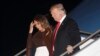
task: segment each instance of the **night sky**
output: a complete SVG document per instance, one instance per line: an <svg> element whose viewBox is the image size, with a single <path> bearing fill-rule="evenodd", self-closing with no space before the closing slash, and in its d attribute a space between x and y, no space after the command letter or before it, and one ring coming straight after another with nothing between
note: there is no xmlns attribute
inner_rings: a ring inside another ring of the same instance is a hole
<svg viewBox="0 0 100 56"><path fill-rule="evenodd" d="M48 16L49 12L49 9L52 4L60 2L63 3L65 8L68 12L69 14L71 10L72 11L82 0L13 0L7 1L9 0L4 0L2 4L3 12L3 14L1 22L2 23L1 28L2 28L1 30L2 34L0 38L1 43L0 47L1 46L0 52L0 56L12 56L17 53L21 50L25 48L26 47L26 43L28 32L29 25L31 21L36 14L47 14ZM51 22L53 22L52 20Z"/></svg>

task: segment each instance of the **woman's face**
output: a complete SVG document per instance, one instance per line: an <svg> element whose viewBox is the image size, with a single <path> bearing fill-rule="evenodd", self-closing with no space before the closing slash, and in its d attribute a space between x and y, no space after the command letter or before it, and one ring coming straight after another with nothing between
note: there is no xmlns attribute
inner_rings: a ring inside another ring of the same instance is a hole
<svg viewBox="0 0 100 56"><path fill-rule="evenodd" d="M39 31L43 30L43 28L40 22L36 21L34 21L35 25L35 26Z"/></svg>

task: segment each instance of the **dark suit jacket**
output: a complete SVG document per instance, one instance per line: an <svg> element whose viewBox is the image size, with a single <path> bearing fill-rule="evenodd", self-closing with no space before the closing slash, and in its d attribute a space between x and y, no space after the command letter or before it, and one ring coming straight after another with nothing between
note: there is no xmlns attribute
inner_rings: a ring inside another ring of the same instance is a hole
<svg viewBox="0 0 100 56"><path fill-rule="evenodd" d="M54 56L58 56L62 53L66 51L67 44L68 45L72 45L73 46L79 42L81 41L79 30L77 23L72 19L68 17L67 16L61 24L59 29L58 30L56 37L56 39L54 47L55 47ZM74 52L80 49L78 48L80 47L76 48ZM67 55L66 54L66 56L67 56Z"/></svg>

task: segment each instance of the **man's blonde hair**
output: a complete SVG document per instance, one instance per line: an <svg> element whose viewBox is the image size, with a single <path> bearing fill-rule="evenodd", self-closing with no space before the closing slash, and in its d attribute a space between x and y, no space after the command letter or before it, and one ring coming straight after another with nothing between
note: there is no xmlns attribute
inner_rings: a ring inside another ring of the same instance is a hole
<svg viewBox="0 0 100 56"><path fill-rule="evenodd" d="M51 11L56 8L56 9L66 12L64 7L62 3L56 3L58 4L53 4L55 5L51 6L50 11Z"/></svg>

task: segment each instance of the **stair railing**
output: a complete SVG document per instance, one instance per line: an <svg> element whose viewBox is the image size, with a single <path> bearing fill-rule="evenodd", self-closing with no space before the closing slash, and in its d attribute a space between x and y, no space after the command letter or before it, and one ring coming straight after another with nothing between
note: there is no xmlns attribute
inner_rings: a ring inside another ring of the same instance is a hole
<svg viewBox="0 0 100 56"><path fill-rule="evenodd" d="M13 56L19 56L26 51L26 48L22 50ZM91 35L93 33L82 31L79 32L83 34ZM67 54L67 52L65 52L60 55L61 56ZM75 48L80 44L78 44L73 47ZM27 55L22 55L25 56Z"/></svg>
<svg viewBox="0 0 100 56"><path fill-rule="evenodd" d="M74 46L73 45L73 49L74 49L79 46L81 45L90 39L97 34L100 33L100 30L98 30L92 34L88 37L80 42ZM60 55L61 56L65 56L63 55L67 54L67 51L65 51L65 52Z"/></svg>

